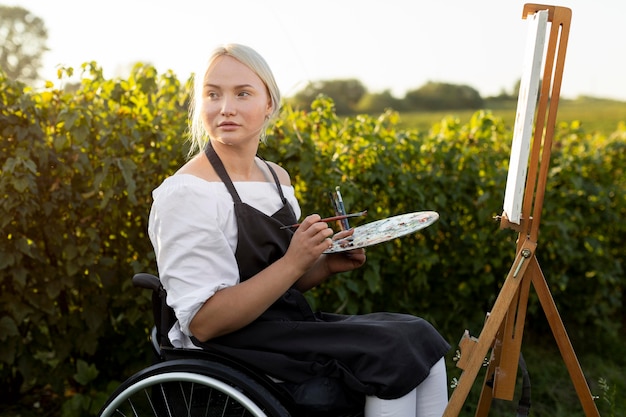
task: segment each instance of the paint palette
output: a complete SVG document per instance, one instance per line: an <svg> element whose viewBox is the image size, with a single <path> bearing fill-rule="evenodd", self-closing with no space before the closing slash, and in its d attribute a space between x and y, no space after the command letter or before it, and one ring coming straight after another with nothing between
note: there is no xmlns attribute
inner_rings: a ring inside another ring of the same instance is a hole
<svg viewBox="0 0 626 417"><path fill-rule="evenodd" d="M433 211L423 211L399 215L379 220L355 227L353 235L345 239L340 239L334 242L333 247L324 252L327 254L340 252L367 247L392 240L415 232L424 228L434 223L439 217L438 213Z"/></svg>

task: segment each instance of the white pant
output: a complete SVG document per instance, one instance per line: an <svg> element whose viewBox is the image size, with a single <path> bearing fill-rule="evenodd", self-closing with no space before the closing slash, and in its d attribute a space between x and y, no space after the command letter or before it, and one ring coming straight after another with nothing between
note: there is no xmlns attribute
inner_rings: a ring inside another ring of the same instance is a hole
<svg viewBox="0 0 626 417"><path fill-rule="evenodd" d="M432 368L427 378L414 389L406 395L400 398L390 400L386 400L371 396L366 397L364 417L441 417L448 403L447 380L445 362L442 357Z"/></svg>

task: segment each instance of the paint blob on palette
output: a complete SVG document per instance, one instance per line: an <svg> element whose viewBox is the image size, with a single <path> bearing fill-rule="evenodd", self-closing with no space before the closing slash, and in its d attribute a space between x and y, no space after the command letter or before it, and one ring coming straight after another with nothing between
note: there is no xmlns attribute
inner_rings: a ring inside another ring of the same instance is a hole
<svg viewBox="0 0 626 417"><path fill-rule="evenodd" d="M433 211L422 211L399 215L379 220L355 227L353 235L346 239L341 239L334 242L333 247L323 253L335 253L360 248L368 247L395 239L418 231L434 223L439 217L438 213Z"/></svg>

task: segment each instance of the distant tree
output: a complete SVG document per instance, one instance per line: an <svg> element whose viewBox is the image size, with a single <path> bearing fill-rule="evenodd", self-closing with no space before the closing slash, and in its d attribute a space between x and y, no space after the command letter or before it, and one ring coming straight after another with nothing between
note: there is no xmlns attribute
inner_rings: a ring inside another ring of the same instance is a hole
<svg viewBox="0 0 626 417"><path fill-rule="evenodd" d="M0 67L6 74L8 78L21 81L27 83L31 83L39 79L39 72L41 68L43 55L48 49L46 45L48 35L43 20L22 7L16 6L0 6L0 44Z"/></svg>
<svg viewBox="0 0 626 417"><path fill-rule="evenodd" d="M339 79L337 80L331 80L312 82L299 92L295 94L293 98L289 100L292 105L301 108L308 108L315 99L321 94L329 97L333 99L335 106L336 113L339 115L345 115L357 112L358 103L367 92L366 88L358 79Z"/></svg>
<svg viewBox="0 0 626 417"><path fill-rule="evenodd" d="M393 96L389 90L385 90L380 93L369 93L364 95L358 104L357 108L359 112L371 114L381 113L388 109L392 109L398 111L404 110L404 101Z"/></svg>
<svg viewBox="0 0 626 417"><path fill-rule="evenodd" d="M418 89L409 91L405 94L405 100L408 107L415 110L439 110L462 109L479 109L483 107L484 102L478 91L471 87L464 85L459 85L437 82L429 82Z"/></svg>

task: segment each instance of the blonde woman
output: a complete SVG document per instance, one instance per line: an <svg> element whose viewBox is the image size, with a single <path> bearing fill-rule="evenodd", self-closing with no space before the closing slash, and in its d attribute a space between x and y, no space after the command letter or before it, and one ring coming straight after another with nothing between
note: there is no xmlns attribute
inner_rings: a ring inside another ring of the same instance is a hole
<svg viewBox="0 0 626 417"><path fill-rule="evenodd" d="M190 160L155 190L149 221L149 235L154 247L160 278L168 294L167 302L174 309L178 321L168 334L174 346L218 350L259 368L274 378L296 384L305 383L318 377L337 378L351 392L364 401L365 416L441 416L448 400L444 356L450 346L427 321L410 315L385 313L351 316L312 311L302 294L334 274L360 267L366 260L365 250L359 249L333 254L322 253L332 245L333 231L317 214L306 216L295 231L280 226L297 223L301 214L288 173L277 164L257 157L259 143L268 124L279 111L280 94L270 68L256 51L244 45L229 44L217 48L209 58L205 68L196 75L193 101L190 110L190 127L193 145Z"/></svg>

